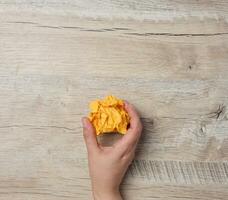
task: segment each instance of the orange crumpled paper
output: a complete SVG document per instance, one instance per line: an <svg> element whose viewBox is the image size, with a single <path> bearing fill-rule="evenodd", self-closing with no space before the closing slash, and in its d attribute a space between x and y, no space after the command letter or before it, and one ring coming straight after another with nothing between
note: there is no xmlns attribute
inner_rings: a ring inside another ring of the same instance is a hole
<svg viewBox="0 0 228 200"><path fill-rule="evenodd" d="M95 128L97 136L98 135L102 133L119 132L117 133L125 134L127 130L128 125L130 121L130 118L128 114L125 110L124 108L124 104L123 100L119 99L114 96L110 95L101 100L92 101L90 104L90 109L91 111L89 115L89 119Z"/></svg>

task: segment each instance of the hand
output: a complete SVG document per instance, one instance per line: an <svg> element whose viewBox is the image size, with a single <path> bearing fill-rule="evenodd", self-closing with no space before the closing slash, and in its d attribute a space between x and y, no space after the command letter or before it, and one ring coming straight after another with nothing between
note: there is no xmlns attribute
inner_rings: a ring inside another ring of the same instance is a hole
<svg viewBox="0 0 228 200"><path fill-rule="evenodd" d="M131 118L130 122L130 126L126 134L117 142L113 146L109 147L105 147L98 144L94 127L86 117L82 119L83 127L83 133L85 141L87 147L89 166L89 171L91 179L93 194L95 200L121 200L122 198L119 191L119 187L122 180L125 174L135 155L135 149L141 134L142 129L142 125L139 117L135 109L132 105L125 101L125 108Z"/></svg>

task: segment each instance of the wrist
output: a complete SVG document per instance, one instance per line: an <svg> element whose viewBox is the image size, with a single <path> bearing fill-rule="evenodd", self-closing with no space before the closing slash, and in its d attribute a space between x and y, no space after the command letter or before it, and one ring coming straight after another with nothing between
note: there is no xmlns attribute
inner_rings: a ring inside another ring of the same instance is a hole
<svg viewBox="0 0 228 200"><path fill-rule="evenodd" d="M98 191L94 190L93 193L94 200L122 200L122 198L119 190L111 191Z"/></svg>

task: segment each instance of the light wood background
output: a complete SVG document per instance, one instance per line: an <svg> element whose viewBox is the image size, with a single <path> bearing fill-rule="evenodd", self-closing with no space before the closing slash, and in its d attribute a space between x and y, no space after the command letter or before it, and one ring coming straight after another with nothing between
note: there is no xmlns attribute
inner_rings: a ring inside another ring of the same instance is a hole
<svg viewBox="0 0 228 200"><path fill-rule="evenodd" d="M139 110L144 126L143 135L137 150L137 155L121 187L124 199L129 200L149 199L158 200L187 200L191 199L208 200L228 200L228 24L228 0L189 1L119 0L114 1L102 0L40 0L34 1L24 0L0 0L0 200L60 200L91 199L90 179L88 175L86 150L83 140L80 119L88 113L88 103L92 100L112 94L132 102Z"/></svg>

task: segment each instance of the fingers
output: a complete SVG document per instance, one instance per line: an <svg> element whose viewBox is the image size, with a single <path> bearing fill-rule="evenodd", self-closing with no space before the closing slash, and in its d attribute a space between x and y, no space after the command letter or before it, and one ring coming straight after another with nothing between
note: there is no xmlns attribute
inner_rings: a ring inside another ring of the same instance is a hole
<svg viewBox="0 0 228 200"><path fill-rule="evenodd" d="M99 147L98 146L95 130L93 126L89 120L88 118L84 117L83 119L82 117L83 130L83 134L87 149L88 153L90 154L90 153L95 151L98 150Z"/></svg>
<svg viewBox="0 0 228 200"><path fill-rule="evenodd" d="M117 148L121 150L120 151L124 152L135 147L141 135L142 129L142 124L140 120L140 118L137 112L133 106L134 105L132 105L125 101L125 108L128 113L130 117L130 126L127 132L116 144Z"/></svg>
<svg viewBox="0 0 228 200"><path fill-rule="evenodd" d="M130 128L128 129L133 129L133 130L142 128L141 125L142 127L141 123L140 118L136 110L133 105L129 103L126 100L124 103L126 111L127 111L130 117Z"/></svg>

